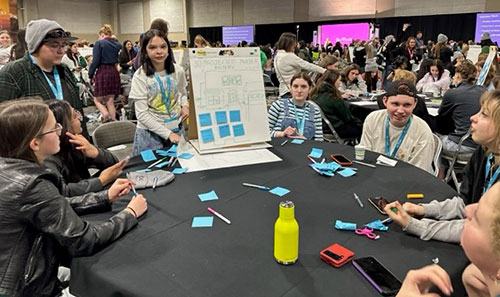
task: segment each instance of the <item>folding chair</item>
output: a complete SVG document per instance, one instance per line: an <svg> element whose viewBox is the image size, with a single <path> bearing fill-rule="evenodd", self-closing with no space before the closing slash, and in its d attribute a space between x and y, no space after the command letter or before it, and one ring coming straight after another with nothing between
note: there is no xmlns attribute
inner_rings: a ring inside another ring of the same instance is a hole
<svg viewBox="0 0 500 297"><path fill-rule="evenodd" d="M471 133L470 127L466 134L460 139L456 150L452 151L442 150L442 157L449 162L449 167L445 179L447 183L452 179L456 188L458 194L460 194L460 183L457 177L457 173L463 173L464 168L468 163L473 153L461 153L460 149L464 141L469 137Z"/></svg>
<svg viewBox="0 0 500 297"><path fill-rule="evenodd" d="M310 100L308 102L316 107L317 107L320 112L323 121L331 131L331 134L327 133L323 133L323 139L326 141L331 143L348 144L353 146L357 144L357 139L343 139L340 137L331 123L325 115L321 109L314 101Z"/></svg>

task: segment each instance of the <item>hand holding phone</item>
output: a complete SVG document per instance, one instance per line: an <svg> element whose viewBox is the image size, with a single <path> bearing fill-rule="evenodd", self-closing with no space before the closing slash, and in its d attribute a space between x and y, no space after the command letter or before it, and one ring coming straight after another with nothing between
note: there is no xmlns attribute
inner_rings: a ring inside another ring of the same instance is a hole
<svg viewBox="0 0 500 297"><path fill-rule="evenodd" d="M401 281L398 279L385 267L374 257L366 257L353 260L353 265L370 283L378 292L384 296L392 296L396 294L401 287Z"/></svg>
<svg viewBox="0 0 500 297"><path fill-rule="evenodd" d="M343 155L341 154L333 154L330 156L332 160L333 160L342 166L350 166L352 165L352 161Z"/></svg>
<svg viewBox="0 0 500 297"><path fill-rule="evenodd" d="M372 198L368 198L369 203L373 206L382 214L387 215L386 211L383 209L387 206L386 205L390 203L389 201L382 197L374 197Z"/></svg>
<svg viewBox="0 0 500 297"><path fill-rule="evenodd" d="M354 256L354 252L353 252L342 246L338 244L334 244L324 249L320 253L320 258L327 263L333 266L338 268L351 261Z"/></svg>

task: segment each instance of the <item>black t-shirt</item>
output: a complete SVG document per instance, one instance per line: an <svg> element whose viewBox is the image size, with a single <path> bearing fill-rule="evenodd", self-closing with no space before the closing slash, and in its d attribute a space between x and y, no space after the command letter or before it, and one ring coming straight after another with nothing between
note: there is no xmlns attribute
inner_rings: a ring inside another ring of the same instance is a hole
<svg viewBox="0 0 500 297"><path fill-rule="evenodd" d="M59 77L60 77L63 94L63 98L67 101L70 101L67 99L71 97L70 91L66 84L64 80L64 72L59 69L58 68ZM57 87L57 86L55 82L54 74L54 70L51 72L44 72L47 77L51 82L56 89ZM56 94L53 94L53 98L56 99ZM53 92L51 88L52 94Z"/></svg>

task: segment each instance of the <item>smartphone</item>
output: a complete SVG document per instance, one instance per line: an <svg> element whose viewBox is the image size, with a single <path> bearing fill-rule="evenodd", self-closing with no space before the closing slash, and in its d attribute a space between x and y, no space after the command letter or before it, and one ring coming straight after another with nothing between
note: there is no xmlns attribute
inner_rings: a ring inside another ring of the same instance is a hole
<svg viewBox="0 0 500 297"><path fill-rule="evenodd" d="M373 206L382 214L387 215L387 214L384 210L385 206L389 203L390 203L389 201L382 197L375 197L371 198L368 198L368 200L372 206Z"/></svg>
<svg viewBox="0 0 500 297"><path fill-rule="evenodd" d="M348 159L348 158L341 154L332 154L330 157L336 162L341 165L344 166L350 166L352 165L352 161Z"/></svg>
<svg viewBox="0 0 500 297"><path fill-rule="evenodd" d="M354 252L353 252L342 246L338 244L334 244L320 251L320 258L327 263L333 266L338 268L351 261L354 256Z"/></svg>
<svg viewBox="0 0 500 297"><path fill-rule="evenodd" d="M378 292L384 296L394 296L400 289L402 284L400 280L398 279L385 267L374 257L366 257L353 260L353 265L370 283Z"/></svg>

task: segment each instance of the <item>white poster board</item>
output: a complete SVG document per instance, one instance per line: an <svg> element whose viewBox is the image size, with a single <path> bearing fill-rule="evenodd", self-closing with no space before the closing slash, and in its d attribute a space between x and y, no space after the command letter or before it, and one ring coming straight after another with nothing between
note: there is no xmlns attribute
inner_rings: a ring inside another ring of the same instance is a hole
<svg viewBox="0 0 500 297"><path fill-rule="evenodd" d="M497 53L495 52L497 51L490 51L488 56L480 73L476 83L478 85L483 85L486 79L486 77L489 71L494 58L496 58ZM487 87L489 86L484 86Z"/></svg>
<svg viewBox="0 0 500 297"><path fill-rule="evenodd" d="M469 48L466 58L472 61L473 64L477 63L479 54L480 54L481 50L481 46L479 45L470 45Z"/></svg>
<svg viewBox="0 0 500 297"><path fill-rule="evenodd" d="M258 48L233 48L229 49L211 48L197 49L189 48L190 69L193 93L199 148L200 152L207 150L222 149L239 145L248 145L263 142L270 140L269 128L262 70L260 59L260 53Z"/></svg>

